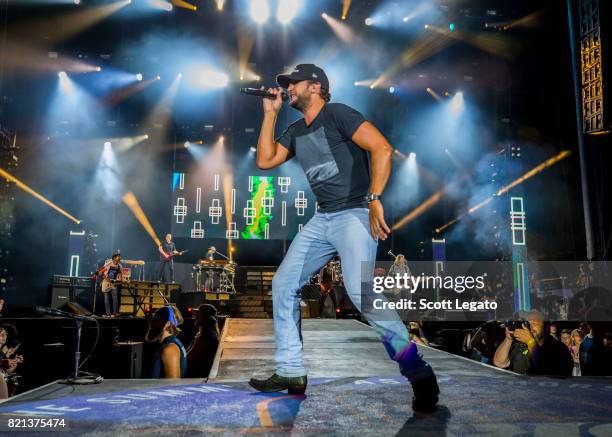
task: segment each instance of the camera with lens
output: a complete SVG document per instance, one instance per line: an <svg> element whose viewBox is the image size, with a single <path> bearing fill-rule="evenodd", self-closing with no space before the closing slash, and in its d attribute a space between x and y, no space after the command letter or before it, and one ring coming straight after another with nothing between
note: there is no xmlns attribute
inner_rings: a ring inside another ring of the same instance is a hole
<svg viewBox="0 0 612 437"><path fill-rule="evenodd" d="M524 320L512 320L514 321L509 321L505 323L505 327L510 331L513 331L520 328L529 329L530 325L528 321Z"/></svg>

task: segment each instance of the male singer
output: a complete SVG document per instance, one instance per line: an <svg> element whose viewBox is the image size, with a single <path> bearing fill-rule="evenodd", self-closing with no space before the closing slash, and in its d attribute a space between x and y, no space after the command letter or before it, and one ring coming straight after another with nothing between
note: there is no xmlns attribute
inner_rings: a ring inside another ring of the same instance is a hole
<svg viewBox="0 0 612 437"><path fill-rule="evenodd" d="M414 394L412 406L415 411L430 412L436 406L439 391L436 378L430 366L422 360L415 344L409 341L408 331L395 312L375 316L371 303L362 305L362 284L367 297L371 291L372 272L362 268L362 263L370 267L375 260L378 239L385 239L390 231L384 219L383 207L380 197L390 176L392 148L383 135L357 111L343 104L328 103L331 97L328 78L322 69L312 64L300 64L290 74L276 76L280 88L267 90L276 97L263 99L264 115L257 148L257 166L262 169L275 168L295 156L303 168L320 207L314 216L295 237L272 282L274 323L276 343L276 372L266 380L250 379L250 385L259 391L272 392L287 390L291 393L304 393L308 384L304 365L300 312L300 288L337 252L341 258L345 286L352 301L380 336L391 359L398 362L401 373L410 380ZM275 124L282 105L282 88L287 89L290 106L302 113L304 117L291 125L278 139L274 139Z"/></svg>

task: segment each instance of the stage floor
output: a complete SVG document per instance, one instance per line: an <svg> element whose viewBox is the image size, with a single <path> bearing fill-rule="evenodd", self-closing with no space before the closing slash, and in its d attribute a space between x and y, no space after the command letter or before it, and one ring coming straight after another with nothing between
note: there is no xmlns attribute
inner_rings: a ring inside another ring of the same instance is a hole
<svg viewBox="0 0 612 437"><path fill-rule="evenodd" d="M310 381L306 396L256 393L245 383L252 374L262 375L271 369L271 320L232 320L225 330L216 378L208 382L197 380L105 380L101 385L67 386L53 383L13 398L0 406L0 430L8 430L7 423L10 418L52 417L65 419L66 430L78 434L105 435L197 435L201 433L228 435L330 435L507 435L565 436L573 435L612 436L612 379L561 379L525 377L498 370L430 348L419 348L437 372L442 393L439 408L431 415L413 414L410 407L411 386L400 376L370 328L355 321L304 320L304 333Z"/></svg>

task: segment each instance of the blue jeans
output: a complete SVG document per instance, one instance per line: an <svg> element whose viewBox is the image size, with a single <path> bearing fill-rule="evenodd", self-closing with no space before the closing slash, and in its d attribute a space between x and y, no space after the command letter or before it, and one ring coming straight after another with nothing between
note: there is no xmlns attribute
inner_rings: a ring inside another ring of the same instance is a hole
<svg viewBox="0 0 612 437"><path fill-rule="evenodd" d="M104 293L105 303L105 310L107 315L116 314L118 313L118 291L117 287L113 287L110 292ZM111 296L112 298L112 314L111 311Z"/></svg>
<svg viewBox="0 0 612 437"><path fill-rule="evenodd" d="M421 357L415 344L409 340L408 330L395 311L385 311L384 317L372 314L369 309L361 307L362 287L365 293L373 293L371 285L373 266L376 257L377 241L370 235L369 212L368 208L356 208L327 214L318 211L296 236L274 277L272 283L274 326L277 350L275 357L278 375L289 377L306 375L303 358L303 341L301 332L300 291L303 285L331 259L337 252L340 256L345 287L352 302L379 335L391 359L398 362L401 373L411 381L422 379L432 374L431 368Z"/></svg>

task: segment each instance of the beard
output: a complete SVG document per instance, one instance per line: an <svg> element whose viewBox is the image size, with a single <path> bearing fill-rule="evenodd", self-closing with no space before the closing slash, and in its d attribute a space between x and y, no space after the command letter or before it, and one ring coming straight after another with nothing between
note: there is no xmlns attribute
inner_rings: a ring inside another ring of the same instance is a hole
<svg viewBox="0 0 612 437"><path fill-rule="evenodd" d="M296 94L295 98L296 99L290 102L291 107L301 112L304 112L310 105L310 95L306 94Z"/></svg>

